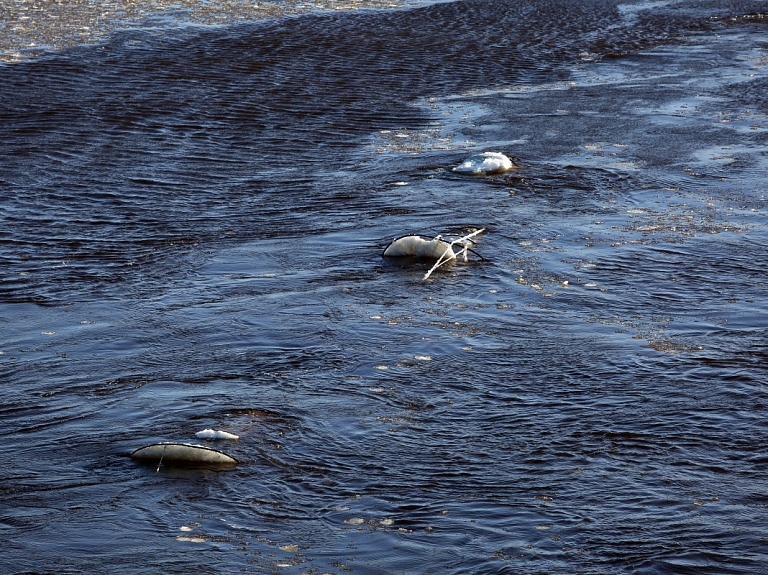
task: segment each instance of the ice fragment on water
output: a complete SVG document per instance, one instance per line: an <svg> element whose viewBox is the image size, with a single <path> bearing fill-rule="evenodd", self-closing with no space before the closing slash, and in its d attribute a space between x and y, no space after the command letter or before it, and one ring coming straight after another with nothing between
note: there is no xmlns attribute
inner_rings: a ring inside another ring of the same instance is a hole
<svg viewBox="0 0 768 575"><path fill-rule="evenodd" d="M358 517L354 517L345 520L344 523L352 525L360 525L364 523L364 519Z"/></svg>
<svg viewBox="0 0 768 575"><path fill-rule="evenodd" d="M483 176L485 175L501 173L511 170L516 167L512 160L502 153L496 152L485 152L471 156L466 159L458 166L452 170L457 173Z"/></svg>
<svg viewBox="0 0 768 575"><path fill-rule="evenodd" d="M223 431L210 429L206 429L196 433L196 437L200 439L228 440L237 440L240 438L237 435Z"/></svg>

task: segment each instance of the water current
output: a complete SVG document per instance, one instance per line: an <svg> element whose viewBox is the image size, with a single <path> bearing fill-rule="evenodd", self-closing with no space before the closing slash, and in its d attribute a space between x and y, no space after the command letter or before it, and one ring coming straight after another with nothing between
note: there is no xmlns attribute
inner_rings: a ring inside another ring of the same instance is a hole
<svg viewBox="0 0 768 575"><path fill-rule="evenodd" d="M616 1L612 0L459 0L424 4L271 5L264 14L236 2L222 2L223 24L200 21L183 1L170 13L154 2L138 21L115 25L101 36L67 43L53 36L77 10L48 25L44 48L29 50L22 33L4 38L0 82L0 447L0 570L4 573L337 573L384 574L485 573L764 573L768 571L768 313L766 307L768 264L768 2L761 0ZM195 433L208 427L238 434L239 441L209 443L242 461L232 469L141 466L127 456L137 447L161 441L197 442ZM485 227L472 255L421 280L427 267L387 263L380 252L395 237L409 233L454 237ZM450 169L480 150L514 156L519 170L489 177L460 176Z"/></svg>

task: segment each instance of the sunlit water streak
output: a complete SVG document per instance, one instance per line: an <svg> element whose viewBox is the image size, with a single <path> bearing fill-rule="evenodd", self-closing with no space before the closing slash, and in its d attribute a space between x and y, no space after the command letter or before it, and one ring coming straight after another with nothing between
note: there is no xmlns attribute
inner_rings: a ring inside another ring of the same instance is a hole
<svg viewBox="0 0 768 575"><path fill-rule="evenodd" d="M118 561L128 573L234 572L485 573L762 573L765 569L766 473L765 162L766 105L763 3L686 3L456 2L405 10L322 13L222 27L141 27L120 32L109 41L0 68L2 223L0 230L0 365L5 462L2 473L4 561L15 571L110 572ZM190 441L204 428L226 429L241 438L222 447L244 463L228 472L138 466L125 455L151 441ZM403 267L381 260L382 247L403 233L458 234L485 226L474 257L421 281L426 267ZM521 170L487 178L464 177L450 171L467 156L486 149L517 157Z"/></svg>

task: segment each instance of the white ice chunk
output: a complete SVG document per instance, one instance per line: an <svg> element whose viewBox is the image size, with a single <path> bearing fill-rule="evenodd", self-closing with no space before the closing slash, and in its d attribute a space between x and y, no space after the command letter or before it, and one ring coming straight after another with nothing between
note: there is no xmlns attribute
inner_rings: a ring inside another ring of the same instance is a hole
<svg viewBox="0 0 768 575"><path fill-rule="evenodd" d="M206 429L196 433L196 437L200 439L225 440L238 440L240 436L220 430Z"/></svg>
<svg viewBox="0 0 768 575"><path fill-rule="evenodd" d="M472 175L480 175L480 176L505 172L510 170L516 167L512 160L502 153L496 152L485 152L471 156L466 159L458 166L453 169L454 172Z"/></svg>

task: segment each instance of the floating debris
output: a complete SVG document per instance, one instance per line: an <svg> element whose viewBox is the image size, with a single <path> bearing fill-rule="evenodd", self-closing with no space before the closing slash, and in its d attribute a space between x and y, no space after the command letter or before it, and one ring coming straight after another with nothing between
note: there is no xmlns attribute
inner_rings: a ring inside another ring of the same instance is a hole
<svg viewBox="0 0 768 575"><path fill-rule="evenodd" d="M471 238L483 232L485 228L482 228L459 238L451 242L449 247L450 247L452 258L447 258L443 257L439 258L430 270L424 275L423 280L427 280L433 272L440 266L446 263L457 256L463 255L465 263L467 260L467 251L470 250L469 243L472 243ZM453 246L457 244L462 247L457 254L453 254Z"/></svg>

